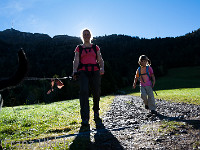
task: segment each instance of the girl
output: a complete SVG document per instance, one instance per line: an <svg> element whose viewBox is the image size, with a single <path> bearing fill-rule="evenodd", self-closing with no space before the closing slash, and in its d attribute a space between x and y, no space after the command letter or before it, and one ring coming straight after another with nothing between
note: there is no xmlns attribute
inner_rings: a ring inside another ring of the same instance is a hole
<svg viewBox="0 0 200 150"><path fill-rule="evenodd" d="M153 91L152 87L153 88L155 84L155 78L152 67L150 67L151 63L147 56L143 55L142 54L139 58L138 64L141 66L137 69L136 74L134 80L133 86L134 90L136 88L136 84L138 80L139 76L140 78L140 86L141 98L143 99L145 106L146 109L150 109L152 114L157 114L156 110L155 112L156 107L155 102ZM152 78L153 82L152 84L151 80Z"/></svg>
<svg viewBox="0 0 200 150"><path fill-rule="evenodd" d="M96 45L91 43L92 36L91 35L91 31L88 29L84 29L81 34L81 38L83 42L83 44L77 46L75 50L75 55L73 63L73 74L72 74L75 79L76 79L77 72L78 73L80 77L80 104L81 110L80 110L82 122L83 127L84 126L88 126L89 124L89 117L90 119L89 112L89 86L91 87L93 98L93 103L94 117L98 118L99 116L99 111L100 91L101 79L100 75L104 75L104 62L101 55L100 50L100 48Z"/></svg>

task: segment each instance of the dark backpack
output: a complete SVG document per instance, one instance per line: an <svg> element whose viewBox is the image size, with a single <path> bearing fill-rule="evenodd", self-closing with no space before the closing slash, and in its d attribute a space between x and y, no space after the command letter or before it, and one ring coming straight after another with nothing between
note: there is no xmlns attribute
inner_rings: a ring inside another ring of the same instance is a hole
<svg viewBox="0 0 200 150"><path fill-rule="evenodd" d="M89 50L90 53L91 49L93 49L96 55L96 61L97 59L97 55L96 44L92 44L92 47L88 47L84 48L83 47L82 45L77 46L79 47L79 64L78 69L80 69L84 66L86 70L87 71L88 71L88 67L92 67L92 71L94 71L94 68L95 66L99 68L100 70L100 67L98 63L94 64L82 64L81 61L81 55L83 50L85 50L85 52L88 53L86 50L86 49L90 49Z"/></svg>

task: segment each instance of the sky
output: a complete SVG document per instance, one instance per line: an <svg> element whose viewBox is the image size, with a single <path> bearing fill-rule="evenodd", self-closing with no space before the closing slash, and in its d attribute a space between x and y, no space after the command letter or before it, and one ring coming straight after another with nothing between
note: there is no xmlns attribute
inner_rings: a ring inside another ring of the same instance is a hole
<svg viewBox="0 0 200 150"><path fill-rule="evenodd" d="M175 37L184 35L200 28L200 0L0 0L0 31L13 28L22 32L39 33L47 34L52 37L56 35L67 35L80 37L80 31L85 28L89 28L91 30L94 37L115 34L122 34L132 36L137 36L140 38L145 38L149 39L157 37L165 38L166 37Z"/></svg>

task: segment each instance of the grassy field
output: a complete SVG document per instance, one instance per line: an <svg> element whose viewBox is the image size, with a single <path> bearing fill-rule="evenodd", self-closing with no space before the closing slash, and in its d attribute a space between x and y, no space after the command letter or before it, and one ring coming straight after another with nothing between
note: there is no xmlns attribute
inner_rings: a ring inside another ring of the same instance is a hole
<svg viewBox="0 0 200 150"><path fill-rule="evenodd" d="M12 147L11 145L11 141L27 141L37 139L41 139L47 137L56 137L62 135L73 134L78 132L81 125L80 110L79 101L79 99L71 100L67 101L57 102L45 105L41 104L35 105L22 106L10 107L4 107L0 113L0 138L2 142L4 146L6 141L8 147ZM113 102L114 96L107 96L105 97L101 97L100 106L101 110L100 111L100 117L109 109L109 105ZM90 117L91 115L90 123L91 127L95 127L95 124L93 120L93 114L92 107L93 103L90 98L90 104L91 112ZM12 143L16 145L16 142Z"/></svg>
<svg viewBox="0 0 200 150"><path fill-rule="evenodd" d="M7 148L12 147L9 141L21 141L28 140L41 139L47 137L54 137L62 135L72 134L78 132L81 125L79 100L77 99L72 100L57 102L45 105L43 104L22 106L10 107L4 107L0 113L0 138L4 146L6 139L7 143ZM184 68L173 69L169 70L168 74L164 77L157 79L155 88L157 91L158 96L154 97L158 99L163 99L172 101L190 103L196 104L200 104L200 67L188 67ZM104 96L106 97L101 97L100 106L101 107L100 116L107 111L115 96ZM134 90L130 88L126 90L129 95L139 96L138 87L138 89ZM95 128L95 124L93 120L93 112L91 108L91 118L90 120L91 128ZM92 109L92 101L90 98L90 104ZM58 147L54 149L60 149Z"/></svg>

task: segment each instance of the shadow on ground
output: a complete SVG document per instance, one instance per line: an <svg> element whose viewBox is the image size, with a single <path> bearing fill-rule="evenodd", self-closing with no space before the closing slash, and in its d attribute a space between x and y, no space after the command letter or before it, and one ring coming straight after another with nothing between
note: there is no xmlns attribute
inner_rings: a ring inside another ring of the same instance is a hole
<svg viewBox="0 0 200 150"><path fill-rule="evenodd" d="M99 118L94 119L94 120L96 124L96 131L94 135L94 142L91 141L90 136L90 130L89 126L87 127L83 127L83 126L80 128L79 133L76 137L73 142L70 146L70 150L107 150L124 150L124 149L121 145L117 138L108 130L105 127L100 118ZM81 134L82 133L84 134Z"/></svg>

